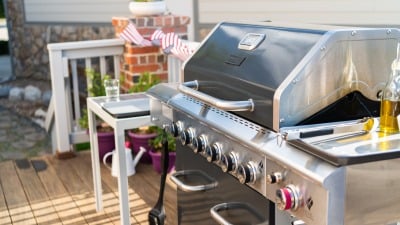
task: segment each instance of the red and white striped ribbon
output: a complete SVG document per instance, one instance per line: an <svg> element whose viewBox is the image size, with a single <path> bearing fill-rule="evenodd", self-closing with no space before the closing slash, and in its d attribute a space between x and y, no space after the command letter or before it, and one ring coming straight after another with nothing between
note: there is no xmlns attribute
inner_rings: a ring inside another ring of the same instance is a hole
<svg viewBox="0 0 400 225"><path fill-rule="evenodd" d="M135 26L130 22L120 34L120 38L124 40L135 44L141 46L146 46L157 45L161 46L162 50L167 54L171 53L178 58L183 61L187 59L193 52L193 50L189 48L189 46L183 43L179 36L173 32L165 34L161 29L157 30L151 35L150 40L145 39L137 30Z"/></svg>
<svg viewBox="0 0 400 225"><path fill-rule="evenodd" d="M167 53L171 53L177 57L182 60L186 60L193 52L193 50L189 48L186 44L184 44L177 34L176 34L172 32L166 34L164 33L160 30L156 30L151 37L151 41L152 40L154 44L156 44L160 45L164 52Z"/></svg>
<svg viewBox="0 0 400 225"><path fill-rule="evenodd" d="M165 37L165 35L163 31L161 30L157 30L152 34L151 38L152 42L154 40L160 40Z"/></svg>
<svg viewBox="0 0 400 225"><path fill-rule="evenodd" d="M149 40L145 39L144 39L142 35L140 35L135 26L131 23L129 23L120 34L120 36L119 37L124 40L135 44L141 46L151 46L152 44Z"/></svg>

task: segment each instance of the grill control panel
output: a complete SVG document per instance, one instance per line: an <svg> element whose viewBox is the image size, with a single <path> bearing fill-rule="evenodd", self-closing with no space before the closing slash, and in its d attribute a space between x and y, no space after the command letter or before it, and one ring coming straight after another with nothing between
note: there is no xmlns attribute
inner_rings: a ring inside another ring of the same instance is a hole
<svg viewBox="0 0 400 225"><path fill-rule="evenodd" d="M247 185L276 203L279 210L286 211L293 213L299 212L304 213L304 206L306 206L304 200L306 195L303 193L308 190L301 190L301 184L305 182L300 180L295 173L271 160L263 153L246 146L222 132L213 127L213 129L204 123L200 123L184 113L178 112L174 112L174 119L175 121L168 125L170 133L174 135L180 142L183 146L187 146L187 150L204 157L204 160L219 166L221 170L232 175L243 185Z"/></svg>
<svg viewBox="0 0 400 225"><path fill-rule="evenodd" d="M226 172L237 178L240 183L248 185L265 196L265 185L266 185L264 173L264 157L259 153L251 151L246 147L215 129L211 129L207 125L198 123L199 122L181 113L176 113L175 120L167 126L170 133L177 137L181 144L188 147L188 151L193 151L194 154L200 154L210 163L218 165L222 171ZM180 132L175 132L180 129Z"/></svg>
<svg viewBox="0 0 400 225"><path fill-rule="evenodd" d="M159 112L164 111L166 107L171 107L170 113L168 117L152 112L152 121L160 121L159 126L164 126L190 153L201 155L206 162L216 165L224 172L234 176L238 182L251 188L276 204L278 211L286 211L310 225L325 224L328 206L327 202L331 201L328 190L301 170L316 171L326 170L326 164L322 164L313 157L295 149L280 141L278 134L270 132L259 126L229 113L209 107L193 99L184 97L172 100L173 106L158 106L154 108L160 108Z"/></svg>

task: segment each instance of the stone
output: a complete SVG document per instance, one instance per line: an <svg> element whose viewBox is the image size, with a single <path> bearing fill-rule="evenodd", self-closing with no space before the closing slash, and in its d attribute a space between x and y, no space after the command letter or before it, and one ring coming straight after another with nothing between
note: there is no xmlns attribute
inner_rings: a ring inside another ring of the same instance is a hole
<svg viewBox="0 0 400 225"><path fill-rule="evenodd" d="M10 152L4 152L0 153L3 158L7 159L11 159L15 160L18 159L22 159L26 157L25 154L19 151L14 151Z"/></svg>
<svg viewBox="0 0 400 225"><path fill-rule="evenodd" d="M47 90L43 92L42 99L42 103L47 106L49 105L52 95L52 91L51 90Z"/></svg>
<svg viewBox="0 0 400 225"><path fill-rule="evenodd" d="M35 132L37 133L32 133L25 136L25 139L28 140L28 143L37 141L41 141L45 139L46 137L47 136L43 133L41 133Z"/></svg>
<svg viewBox="0 0 400 225"><path fill-rule="evenodd" d="M34 113L34 116L37 117L45 118L47 113L42 109L41 108L37 109Z"/></svg>
<svg viewBox="0 0 400 225"><path fill-rule="evenodd" d="M36 124L42 128L46 127L45 126L45 122L44 119L36 118L32 118L32 121Z"/></svg>
<svg viewBox="0 0 400 225"><path fill-rule="evenodd" d="M14 101L19 101L23 99L24 91L24 89L18 87L14 87L10 89L9 94L9 100Z"/></svg>
<svg viewBox="0 0 400 225"><path fill-rule="evenodd" d="M6 142L8 140L8 136L6 135L0 135L0 142Z"/></svg>
<svg viewBox="0 0 400 225"><path fill-rule="evenodd" d="M30 141L23 139L25 140L20 140L13 143L11 145L13 148L21 150L31 148L35 145L35 142Z"/></svg>
<svg viewBox="0 0 400 225"><path fill-rule="evenodd" d="M7 21L8 26L10 29L9 34L13 39L10 46L11 54L9 55L15 56L13 60L14 64L14 73L16 77L30 77L32 73L26 68L45 68L44 72L36 76L41 79L49 79L48 52L46 45L49 43L83 40L106 39L115 38L114 29L111 24L97 25L95 26L105 29L101 32L90 32L93 34L88 37L83 36L83 33L78 30L92 30L92 26L85 24L68 24L58 25L46 23L27 23L24 17L24 1L20 0L5 0L2 2L6 2L7 9L4 9L11 15ZM39 59L39 62L35 61L35 59Z"/></svg>
<svg viewBox="0 0 400 225"><path fill-rule="evenodd" d="M3 129L7 129L12 127L12 121L0 121L0 128Z"/></svg>
<svg viewBox="0 0 400 225"><path fill-rule="evenodd" d="M9 93L11 89L11 86L7 85L4 85L0 86L0 97L8 97Z"/></svg>
<svg viewBox="0 0 400 225"><path fill-rule="evenodd" d="M42 93L40 89L34 86L30 85L29 85L25 87L24 98L26 100L33 102L39 101L41 98Z"/></svg>

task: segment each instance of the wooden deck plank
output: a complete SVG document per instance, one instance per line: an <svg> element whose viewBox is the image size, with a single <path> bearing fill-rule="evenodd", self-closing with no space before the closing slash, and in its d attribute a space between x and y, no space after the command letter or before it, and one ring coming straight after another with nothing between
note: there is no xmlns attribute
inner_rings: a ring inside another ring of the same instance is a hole
<svg viewBox="0 0 400 225"><path fill-rule="evenodd" d="M103 198L103 206L104 210L114 224L120 224L119 209L118 192L117 179L111 176L110 170L106 168L102 163L101 165L102 186ZM90 151L85 152L81 152L79 157L76 158L76 163L82 166L80 172L81 176L86 178L85 180L89 186L90 184L93 191L93 177L91 163L91 158ZM137 224L136 220L131 214L131 224ZM133 201L130 196L130 208ZM134 190L129 190L131 195L131 193Z"/></svg>
<svg viewBox="0 0 400 225"><path fill-rule="evenodd" d="M42 156L29 159L33 168L23 169L17 169L12 161L6 162L0 162L0 224L40 224L51 220L55 224L120 224L117 178L111 176L110 170L102 165L101 167L102 179L104 212L97 213L95 210L90 152L77 153L77 157L66 160L59 160L51 156ZM136 174L128 178L129 184L129 201L131 221L135 225L148 225L147 216L149 211L154 205L158 196L160 177L149 164L138 164ZM176 224L175 194L174 187L171 182L167 182L165 200L167 216L167 224L172 225ZM41 186L42 191L32 190ZM58 216L60 221L50 218ZM47 211L48 207L53 208Z"/></svg>
<svg viewBox="0 0 400 225"><path fill-rule="evenodd" d="M86 222L89 224L110 224L111 220L107 216L104 211L100 212L96 212L94 197L92 189L85 181L88 178L81 178L76 171L81 171L82 167L81 163L75 163L77 157L66 160L58 160L53 158L49 158L50 163L54 166L58 174L62 174L60 178L67 190L70 194L73 200L74 200Z"/></svg>
<svg viewBox="0 0 400 225"><path fill-rule="evenodd" d="M79 157L75 157L75 158L70 160L73 161L74 165L79 165L74 168L76 173L80 176L83 181L90 189L93 194L93 179L91 163L91 156L89 151L80 153ZM119 208L114 209L110 209L109 204L118 206L118 200L114 194L102 180L103 194L103 207L105 215L107 215L110 224L119 224ZM95 202L94 195L93 195L91 207L95 210Z"/></svg>
<svg viewBox="0 0 400 225"><path fill-rule="evenodd" d="M68 193L58 175L53 167L49 162L48 157L54 157L52 156L46 156L38 158L34 158L30 161L35 165L36 164L43 163L43 167L46 167L43 169L37 168L36 171L38 176L41 181L48 196L52 199L68 196Z"/></svg>
<svg viewBox="0 0 400 225"><path fill-rule="evenodd" d="M11 218L9 213L8 210L7 206L3 192L2 183L0 179L0 224L11 224Z"/></svg>
<svg viewBox="0 0 400 225"><path fill-rule="evenodd" d="M147 222L147 215L149 211L157 202L160 184L160 175L153 169L151 164L138 164L137 169L137 173L129 179L129 184L136 192L142 200L146 202L146 204L150 206L146 214L142 215L141 219L137 219L141 222ZM177 224L176 213L176 191L175 193L176 186L169 181L169 175L168 175L165 189L164 198L164 205L166 212L166 224L173 225Z"/></svg>
<svg viewBox="0 0 400 225"><path fill-rule="evenodd" d="M43 185L48 195L51 200L52 204L56 211L63 225L64 224L86 224L86 222L83 218L80 212L72 198L68 193L58 176L59 176L56 172L52 166L48 161L47 158L53 156L48 156L46 157L36 158L33 160L39 160L36 162L41 162L45 164L46 168L44 169L37 169L37 174Z"/></svg>
<svg viewBox="0 0 400 225"><path fill-rule="evenodd" d="M2 184L4 196L8 206L10 216L13 224L36 224L36 222L28 201L26 197L21 183L19 179L13 163L12 161L7 161L0 163L0 179Z"/></svg>
<svg viewBox="0 0 400 225"><path fill-rule="evenodd" d="M18 166L20 163L16 162L15 165L16 170L21 182L26 195L31 207L33 213L36 219L37 224L43 225L52 224L60 224L61 222L45 190L43 185L40 180L36 172L36 171L28 160L23 160L24 167ZM18 161L21 162L21 160Z"/></svg>
<svg viewBox="0 0 400 225"><path fill-rule="evenodd" d="M145 202L133 188L129 184L128 195L129 193L129 197L130 215L136 220L132 221L131 219L132 224L143 225L147 225L148 223L147 219L148 213L151 209L150 205ZM112 190L117 197L117 199L119 195L118 190L117 178L112 176L110 170L103 165L101 165L101 169L102 179L107 186ZM132 177L137 176L135 175L129 177L128 182L128 183L131 182ZM155 193L149 192L145 194L155 195L153 194ZM118 205L115 206L118 207Z"/></svg>

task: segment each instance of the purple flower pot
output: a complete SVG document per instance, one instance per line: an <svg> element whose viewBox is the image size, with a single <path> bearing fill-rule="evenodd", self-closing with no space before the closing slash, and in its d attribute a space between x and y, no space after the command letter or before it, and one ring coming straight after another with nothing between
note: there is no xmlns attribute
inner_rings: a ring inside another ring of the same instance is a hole
<svg viewBox="0 0 400 225"><path fill-rule="evenodd" d="M151 157L152 161L153 168L154 168L156 172L160 173L162 172L161 165L161 154L160 152L150 151L149 153ZM175 167L176 152L169 152L169 162L168 173L170 173Z"/></svg>
<svg viewBox="0 0 400 225"><path fill-rule="evenodd" d="M142 163L150 164L152 161L151 156L150 158L149 152L153 150L154 149L150 146L149 145L149 140L155 138L157 135L157 133L146 134L142 134L134 133L130 131L128 131L128 135L131 143L133 154L136 155L140 150L140 146L144 147L147 151L143 154L140 160L141 164Z"/></svg>
<svg viewBox="0 0 400 225"><path fill-rule="evenodd" d="M115 149L115 145L114 132L99 132L97 133L98 137L98 141L99 155L99 160L102 161L105 154L114 150ZM111 158L110 159L111 161Z"/></svg>

